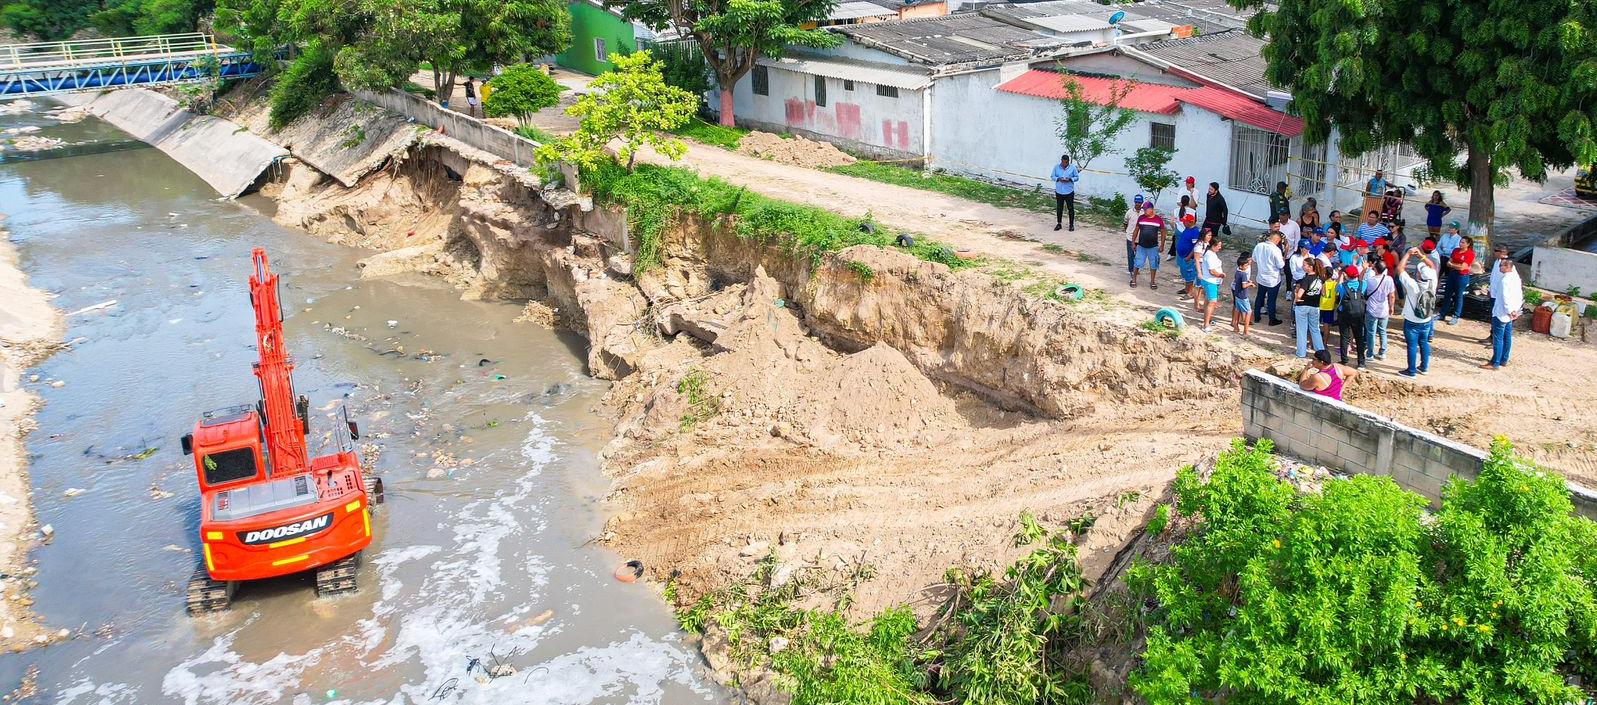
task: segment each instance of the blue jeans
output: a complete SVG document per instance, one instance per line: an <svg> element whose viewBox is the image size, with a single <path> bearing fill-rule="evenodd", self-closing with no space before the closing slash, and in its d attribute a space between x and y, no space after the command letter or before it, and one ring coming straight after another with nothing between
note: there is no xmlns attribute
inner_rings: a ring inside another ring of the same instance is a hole
<svg viewBox="0 0 1597 705"><path fill-rule="evenodd" d="M1268 287L1261 285L1257 286L1257 293L1255 298L1253 319L1255 323L1259 322L1262 316L1267 314L1270 321L1279 321L1276 306L1280 285Z"/></svg>
<svg viewBox="0 0 1597 705"><path fill-rule="evenodd" d="M1384 317L1366 316L1364 325L1365 329L1364 344L1367 357L1374 357L1378 354L1383 357L1387 354L1388 330L1389 319Z"/></svg>
<svg viewBox="0 0 1597 705"><path fill-rule="evenodd" d="M1465 300L1465 294L1469 280L1469 275L1455 272L1446 273L1446 299L1440 309L1441 315L1450 315L1458 319L1462 316Z"/></svg>
<svg viewBox="0 0 1597 705"><path fill-rule="evenodd" d="M1494 366L1502 366L1508 363L1512 345L1512 337L1513 321L1503 322L1494 316L1491 321L1491 337L1493 352L1490 364Z"/></svg>
<svg viewBox="0 0 1597 705"><path fill-rule="evenodd" d="M1128 273L1135 273L1135 247L1132 240L1127 240L1125 243L1127 267Z"/></svg>
<svg viewBox="0 0 1597 705"><path fill-rule="evenodd" d="M1427 371L1431 353L1431 339L1434 332L1434 320L1424 323L1416 323L1405 319L1403 328L1404 336L1407 347L1407 360L1408 366L1405 371L1411 373Z"/></svg>
<svg viewBox="0 0 1597 705"><path fill-rule="evenodd" d="M1314 351L1325 350L1320 330L1319 310L1318 305L1296 305L1294 309L1294 319L1296 330L1296 356L1301 359L1307 356L1306 344L1312 340Z"/></svg>

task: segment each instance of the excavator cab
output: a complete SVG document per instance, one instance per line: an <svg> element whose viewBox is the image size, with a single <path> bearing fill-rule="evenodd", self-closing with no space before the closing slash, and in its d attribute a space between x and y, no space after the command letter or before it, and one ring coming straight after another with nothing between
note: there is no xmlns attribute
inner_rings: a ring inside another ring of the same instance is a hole
<svg viewBox="0 0 1597 705"><path fill-rule="evenodd" d="M202 493L247 481L264 481L270 475L262 437L262 423L259 415L250 405L240 405L203 413L193 432L182 437L183 453L194 455L198 483Z"/></svg>

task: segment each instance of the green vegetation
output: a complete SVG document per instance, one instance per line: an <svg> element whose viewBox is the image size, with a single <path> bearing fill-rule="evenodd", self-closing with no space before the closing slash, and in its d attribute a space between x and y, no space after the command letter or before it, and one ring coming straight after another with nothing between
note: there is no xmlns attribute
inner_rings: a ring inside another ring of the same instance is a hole
<svg viewBox="0 0 1597 705"><path fill-rule="evenodd" d="M1060 101L1061 112L1055 119L1055 133L1063 147L1063 151L1070 156L1077 167L1084 170L1098 157L1119 152L1118 137L1129 128L1136 118L1135 111L1121 107L1121 103L1134 87L1132 81L1115 81L1106 100L1100 101L1087 99L1079 81L1062 72L1060 79L1066 94Z"/></svg>
<svg viewBox="0 0 1597 705"><path fill-rule="evenodd" d="M567 140L544 146L539 152L540 161L568 161L585 169L612 161L607 146L613 140L622 140L617 152L629 171L633 166L638 149L645 145L672 159L678 159L687 149L680 141L664 137L660 132L678 129L692 117L698 99L685 91L665 84L659 65L646 50L614 58L615 69L591 81L590 90L565 112L580 119L579 129Z"/></svg>
<svg viewBox="0 0 1597 705"><path fill-rule="evenodd" d="M559 141L559 137L532 125L518 125L513 132L517 135L542 144L549 144Z"/></svg>
<svg viewBox="0 0 1597 705"><path fill-rule="evenodd" d="M271 129L278 130L313 110L337 90L337 81L332 71L333 57L316 45L306 48L278 78L271 89L269 123Z"/></svg>
<svg viewBox="0 0 1597 705"><path fill-rule="evenodd" d="M340 147L344 149L351 149L357 147L366 141L367 135L362 125L356 124L351 124L345 129L343 138L340 143Z"/></svg>
<svg viewBox="0 0 1597 705"><path fill-rule="evenodd" d="M825 168L830 172L911 188L942 193L995 206L1049 212L1055 207L1052 190L1039 186L1028 189L1013 188L975 179L933 171L925 171L889 163L860 160L852 164ZM1117 227L1127 208L1124 197L1118 194L1111 198L1090 198L1078 203L1078 218Z"/></svg>
<svg viewBox="0 0 1597 705"><path fill-rule="evenodd" d="M650 27L675 29L679 37L696 40L703 56L721 87L720 122L727 127L735 125L731 87L751 71L760 57L780 57L791 46L819 48L836 46L842 38L825 30L801 28L806 24L827 19L834 3L809 0L727 0L683 2L679 0L607 0L606 4L621 11L626 19L638 21Z"/></svg>
<svg viewBox="0 0 1597 705"><path fill-rule="evenodd" d="M733 127L726 127L709 123L697 117L693 117L686 123L672 132L700 143L715 146L734 151L738 148L741 139L749 133L748 129Z"/></svg>
<svg viewBox="0 0 1597 705"><path fill-rule="evenodd" d="M1151 200L1157 201L1162 191L1175 185L1180 177L1176 172L1168 168L1168 164L1175 154L1175 150L1152 147L1145 147L1138 150L1124 162L1127 171L1144 191L1149 193Z"/></svg>
<svg viewBox="0 0 1597 705"><path fill-rule="evenodd" d="M430 100L435 98L436 93L433 89L422 86L412 81L407 81L399 87L405 92L422 96Z"/></svg>
<svg viewBox="0 0 1597 705"><path fill-rule="evenodd" d="M626 206L630 220L629 226L639 245L634 266L642 272L660 263L659 239L664 229L680 222L685 217L730 222L738 236L751 241L776 243L795 256L807 257L817 265L824 254L860 244L893 247L896 236L879 227L868 233L861 226L865 220L846 218L821 208L771 199L715 178L703 178L691 170L643 164L631 173L611 159L583 169L582 182L597 202ZM918 238L908 252L922 259L941 263L956 269L972 265L945 246Z"/></svg>
<svg viewBox="0 0 1597 705"><path fill-rule="evenodd" d="M1388 477L1364 476L1328 483L1320 494L1299 495L1277 475L1268 440L1250 449L1237 440L1205 481L1189 466L1176 480L1179 512L1199 521L1165 565L1134 567L1127 584L1155 602L1143 665L1130 684L1151 705L1224 701L1239 703L1530 703L1553 705L1584 701L1584 694L1565 682L1565 675L1597 676L1597 524L1576 515L1562 478L1539 470L1514 454L1506 440L1497 440L1477 481L1451 480L1444 489L1441 510L1427 519L1425 498L1401 489Z"/></svg>
<svg viewBox="0 0 1597 705"><path fill-rule="evenodd" d="M1156 507L1154 516L1149 522L1146 527L1146 533L1156 536L1162 534L1167 526L1170 518L1170 505L1166 504L1161 504Z"/></svg>
<svg viewBox="0 0 1597 705"><path fill-rule="evenodd" d="M501 74L492 78L486 85L492 89L483 105L486 115L490 117L515 117L525 122L530 115L542 109L558 105L561 94L565 89L536 66L529 64L518 64L504 69Z"/></svg>
<svg viewBox="0 0 1597 705"><path fill-rule="evenodd" d="M15 33L43 41L65 40L83 30L91 28L103 36L124 36L162 34L194 31L199 18L214 8L214 0L9 0L0 3L0 23Z"/></svg>
<svg viewBox="0 0 1597 705"><path fill-rule="evenodd" d="M699 105L703 107L703 95L714 87L712 71L702 52L685 42L664 42L654 44L651 48L652 53L662 66L662 74L667 85L679 88L699 97Z"/></svg>
<svg viewBox="0 0 1597 705"><path fill-rule="evenodd" d="M701 370L694 369L688 372L677 384L676 391L685 397L690 409L682 415L679 422L680 430L685 432L690 430L698 423L713 417L720 411L719 399L707 390L708 375Z"/></svg>

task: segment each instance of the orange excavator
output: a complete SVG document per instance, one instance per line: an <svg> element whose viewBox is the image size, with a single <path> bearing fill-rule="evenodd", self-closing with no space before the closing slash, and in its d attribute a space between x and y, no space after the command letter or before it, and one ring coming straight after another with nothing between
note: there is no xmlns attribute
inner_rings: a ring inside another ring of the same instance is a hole
<svg viewBox="0 0 1597 705"><path fill-rule="evenodd" d="M314 570L318 597L355 590L359 555L372 541L371 507L384 501L382 479L364 474L354 444L360 432L345 410L342 426L335 426L337 452L312 459L308 453L307 438L310 422L308 398L293 394L292 363L284 342L277 276L270 271L265 251L256 247L249 281L260 359L253 367L261 390L260 402L207 412L181 441L184 453L193 455L201 497L200 536L204 562L187 584L187 608L191 615L228 608L239 583Z"/></svg>

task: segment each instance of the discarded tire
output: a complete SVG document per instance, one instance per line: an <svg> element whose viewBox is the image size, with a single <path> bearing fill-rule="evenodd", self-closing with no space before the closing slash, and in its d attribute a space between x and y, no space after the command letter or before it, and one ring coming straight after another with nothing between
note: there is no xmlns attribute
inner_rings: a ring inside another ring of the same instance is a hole
<svg viewBox="0 0 1597 705"><path fill-rule="evenodd" d="M1062 300L1073 301L1079 301L1083 300L1085 293L1083 287L1073 284L1065 284L1056 288L1054 292L1054 296Z"/></svg>
<svg viewBox="0 0 1597 705"><path fill-rule="evenodd" d="M1161 308L1155 315L1154 319L1156 323L1162 326L1174 329L1178 331L1184 327L1184 320L1181 314L1176 310L1169 308Z"/></svg>

